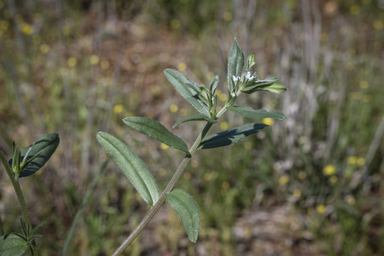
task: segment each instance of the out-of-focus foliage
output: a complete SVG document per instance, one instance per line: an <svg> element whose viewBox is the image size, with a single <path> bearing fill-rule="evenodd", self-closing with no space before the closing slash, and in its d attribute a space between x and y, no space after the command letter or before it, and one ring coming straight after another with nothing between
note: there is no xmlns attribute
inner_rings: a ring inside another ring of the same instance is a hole
<svg viewBox="0 0 384 256"><path fill-rule="evenodd" d="M176 214L168 208L160 212L129 250L130 255L163 255L167 253L195 255L232 255L259 252L264 256L272 251L278 254L307 255L382 255L384 234L383 215L383 110L384 8L381 1L368 0L354 1L194 1L190 0L156 1L10 1L0 1L0 147L11 157L12 140L17 140L20 145L28 145L44 134L54 132L60 133L61 145L44 170L46 175L32 177L32 182L22 183L23 190L33 191L26 198L35 225L45 220L46 224L40 231L46 239L38 241L41 255L53 255L62 249L65 236L92 176L105 158L96 140L97 130L107 131L126 141L133 148L141 148L136 154L145 159L162 190L174 171L179 159L174 160L175 151L164 144L160 145L121 125L121 119L128 116L146 116L160 121L169 129L178 120L196 113L171 87L163 74L164 69L173 68L196 81L207 85L215 74L221 75L216 93L221 105L225 103L226 59L235 36L246 54L255 51L255 71L261 80L276 74L288 89L281 97L262 92L247 99L239 97L239 104L273 112L278 111L286 114L286 122L265 118L262 122L270 126L248 140L229 147L211 150L210 155L198 154L177 186L194 196L200 210L202 227L195 247L178 238L185 232ZM147 208L116 167L110 165L103 180L99 183L70 249L70 255L109 255L137 224ZM10 195L10 183L0 171L0 213L5 231L17 229L13 225L20 216ZM192 127L187 123L173 130L189 144L203 124ZM243 119L230 113L217 126L215 133L242 125ZM170 235L169 226L176 231ZM160 247L160 241L167 246Z"/></svg>

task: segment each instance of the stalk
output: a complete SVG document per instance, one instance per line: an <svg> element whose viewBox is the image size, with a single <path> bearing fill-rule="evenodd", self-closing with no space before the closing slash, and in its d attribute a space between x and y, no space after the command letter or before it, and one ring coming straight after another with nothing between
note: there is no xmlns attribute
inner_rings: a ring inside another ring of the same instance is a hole
<svg viewBox="0 0 384 256"><path fill-rule="evenodd" d="M207 123L203 130L199 135L189 150L189 154L187 154L180 164L169 183L168 184L165 189L162 193L159 199L156 203L146 215L140 223L136 228L114 253L112 256L122 255L122 253L133 241L141 232L150 221L160 208L165 200L165 194L171 192L176 183L183 173L185 168L193 156L196 152L200 143L210 129L212 125L211 123Z"/></svg>
<svg viewBox="0 0 384 256"><path fill-rule="evenodd" d="M28 211L22 191L19 183L19 179L16 178L2 150L0 150L0 158L9 178L15 191L20 206L24 221L26 225L32 227L31 222ZM33 256L34 255L38 255L37 251L35 247L35 243L34 246L30 246L31 251Z"/></svg>

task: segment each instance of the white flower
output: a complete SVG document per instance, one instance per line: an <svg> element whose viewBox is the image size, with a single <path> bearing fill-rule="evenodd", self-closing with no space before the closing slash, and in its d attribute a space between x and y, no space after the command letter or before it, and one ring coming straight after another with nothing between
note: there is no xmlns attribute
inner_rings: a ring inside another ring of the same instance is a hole
<svg viewBox="0 0 384 256"><path fill-rule="evenodd" d="M256 77L251 75L250 71L249 73L248 71L245 75L246 80L251 81L255 79Z"/></svg>
<svg viewBox="0 0 384 256"><path fill-rule="evenodd" d="M237 83L238 80L240 80L240 77L233 76L232 78L235 84L236 83Z"/></svg>

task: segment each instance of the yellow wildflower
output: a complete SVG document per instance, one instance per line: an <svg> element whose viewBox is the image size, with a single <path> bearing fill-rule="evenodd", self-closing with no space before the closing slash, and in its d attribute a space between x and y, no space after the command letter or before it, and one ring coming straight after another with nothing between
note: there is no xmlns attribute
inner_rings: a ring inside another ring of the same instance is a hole
<svg viewBox="0 0 384 256"><path fill-rule="evenodd" d="M286 175L284 175L280 177L279 180L279 184L284 185L286 185L289 181L289 177Z"/></svg>
<svg viewBox="0 0 384 256"><path fill-rule="evenodd" d="M77 63L77 62L76 58L72 57L70 57L67 62L68 66L73 67L75 67Z"/></svg>
<svg viewBox="0 0 384 256"><path fill-rule="evenodd" d="M227 130L229 125L228 124L227 122L221 122L220 125L220 129L223 131Z"/></svg>
<svg viewBox="0 0 384 256"><path fill-rule="evenodd" d="M349 156L351 157L348 157L348 164L352 165L356 164L357 160L357 157L353 156Z"/></svg>
<svg viewBox="0 0 384 256"><path fill-rule="evenodd" d="M363 157L357 159L357 164L361 166L365 164L365 158L361 158Z"/></svg>
<svg viewBox="0 0 384 256"><path fill-rule="evenodd" d="M270 126L273 125L274 121L272 118L264 118L263 120L262 118L262 123L263 123Z"/></svg>
<svg viewBox="0 0 384 256"><path fill-rule="evenodd" d="M186 70L187 66L185 63L181 62L178 64L178 69L179 71L183 71Z"/></svg>
<svg viewBox="0 0 384 256"><path fill-rule="evenodd" d="M118 104L114 106L113 111L113 112L117 114L121 113L124 109L122 105L120 104Z"/></svg>
<svg viewBox="0 0 384 256"><path fill-rule="evenodd" d="M326 206L322 204L317 206L316 211L320 214L324 213L326 209Z"/></svg>
<svg viewBox="0 0 384 256"><path fill-rule="evenodd" d="M302 193L301 190L297 189L295 189L293 193L294 196L296 197L300 197Z"/></svg>
<svg viewBox="0 0 384 256"><path fill-rule="evenodd" d="M335 167L332 165L328 165L324 167L323 172L325 175L329 176L334 174L335 172Z"/></svg>
<svg viewBox="0 0 384 256"><path fill-rule="evenodd" d="M91 65L94 65L98 63L99 61L99 57L97 55L93 55L90 57L90 61Z"/></svg>
<svg viewBox="0 0 384 256"><path fill-rule="evenodd" d="M173 113L177 112L178 110L178 106L176 104L172 104L170 107L170 111Z"/></svg>

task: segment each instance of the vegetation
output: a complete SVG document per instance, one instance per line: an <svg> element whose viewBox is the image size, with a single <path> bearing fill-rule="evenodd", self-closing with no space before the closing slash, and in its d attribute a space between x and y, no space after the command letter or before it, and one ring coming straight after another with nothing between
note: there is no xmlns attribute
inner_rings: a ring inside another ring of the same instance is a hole
<svg viewBox="0 0 384 256"><path fill-rule="evenodd" d="M106 131L123 140L149 165L159 187L163 191L180 161L172 148L155 142L122 126L121 119L131 116L145 116L161 122L169 130L176 121L194 114L194 109L187 105L171 87L161 71L167 68L176 69L194 81L206 84L218 73L220 80L216 91L219 109L227 103L228 95L224 91L229 44L235 36L246 54L255 50L256 74L263 78L276 74L288 89L282 97L262 92L245 97L239 96L236 104L269 111L283 110L287 118L284 122L262 119L270 127L233 146L211 150L206 156L195 155L177 185L191 195L199 206L201 225L197 244L190 244L177 215L168 205L162 209L127 250L128 255L184 254L191 255L237 255L259 253L266 256L270 251L295 255L381 255L383 251L382 197L384 112L381 106L382 88L384 10L378 1L204 1L198 5L189 0L153 2L95 1L88 9L77 1L37 1L27 4L17 1L0 1L0 120L0 147L8 158L12 157L12 140L17 141L18 145L29 145L44 134L55 132L60 133L61 142L50 161L26 182L20 180L33 227L44 221L37 233L45 236L36 242L40 255L56 255L62 250L69 229L79 208L84 206L84 212L76 228L68 255L111 255L137 225L149 208L112 161L105 169L100 169L106 157L94 135L99 131ZM12 187L3 170L0 174L0 213L4 232L21 230L18 220L21 216L12 192ZM197 122L190 126L183 124L172 130L190 145L203 127L203 122ZM211 129L215 133L239 126L248 121L229 112ZM85 206L81 204L91 181L98 175L99 169L103 172ZM271 236L264 237L258 228L268 222L278 230L262 229ZM284 220L276 222L275 215Z"/></svg>

